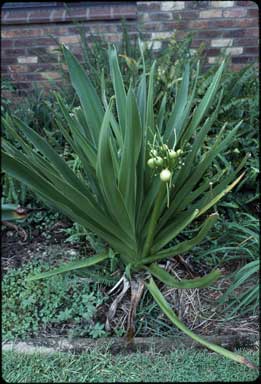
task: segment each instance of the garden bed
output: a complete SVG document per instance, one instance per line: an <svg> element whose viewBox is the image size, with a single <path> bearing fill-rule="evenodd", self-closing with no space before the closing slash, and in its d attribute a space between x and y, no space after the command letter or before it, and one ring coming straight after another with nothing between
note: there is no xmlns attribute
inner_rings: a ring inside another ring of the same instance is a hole
<svg viewBox="0 0 261 384"><path fill-rule="evenodd" d="M239 347L245 347L247 337L252 345L258 339L258 325L257 316L240 315L228 321L224 322L221 314L217 313L216 300L229 285L230 281L227 275L230 271L229 268L235 267L229 263L222 271L224 276L218 284L218 291L210 288L196 289L189 289L185 291L174 289L164 288L164 296L173 303L177 303L174 309L187 325L197 333L205 337L213 338L219 343ZM10 228L3 231L2 238L2 268L5 275L8 271L15 270L33 262L46 263L53 265L57 265L72 258L82 258L95 253L87 244L84 248L84 256L82 254L81 244L74 245L65 242L66 236L61 230L67 223L60 222L50 231L51 235L48 239L40 233L32 233L26 241L22 240L19 234ZM192 340L182 339L180 331L170 323L167 318L156 309L150 309L148 302L143 302L144 307L137 314L137 325L140 324L136 336L136 347L147 348L145 343L151 344L151 336L166 336L170 338L177 337L186 344L196 344ZM48 345L58 338L70 340L70 331L76 326L68 320L63 322L51 323L34 334L36 344L40 340L47 340ZM119 307L112 322L113 330L108 336L115 336L120 328L122 333L117 336L123 336L125 331L129 302L128 294ZM114 298L113 296L97 307L91 323L105 324L107 311ZM169 265L182 277L191 278L191 271L187 268L198 268L194 264L175 261L169 261ZM104 295L111 288L101 284L98 288ZM92 343L83 332L80 344ZM118 345L121 351L124 343L123 339L117 339L112 345ZM157 346L164 344L167 339L161 342L157 341ZM150 317L148 323L143 322L146 316ZM99 341L94 340L93 343L103 343L103 338ZM84 321L80 328L85 329ZM79 332L73 337L78 339ZM104 343L108 344L108 337Z"/></svg>

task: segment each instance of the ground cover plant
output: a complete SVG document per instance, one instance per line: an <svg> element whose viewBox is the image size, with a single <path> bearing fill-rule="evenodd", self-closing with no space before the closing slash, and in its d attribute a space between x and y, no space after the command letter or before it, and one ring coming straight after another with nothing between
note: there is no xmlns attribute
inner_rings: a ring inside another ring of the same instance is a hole
<svg viewBox="0 0 261 384"><path fill-rule="evenodd" d="M39 333L49 336L55 332L61 334L65 334L69 337L82 336L88 336L94 338L106 335L105 326L95 319L96 310L106 299L106 295L99 290L99 285L79 279L75 276L57 276L47 281L39 280L37 283L33 282L29 283L25 281L29 273L38 273L48 270L49 264L41 262L38 260L27 264L19 269L13 269L4 275L2 283L2 293L3 297L2 314L2 336L4 341L21 339L25 340L31 337L37 336Z"/></svg>
<svg viewBox="0 0 261 384"><path fill-rule="evenodd" d="M199 69L192 79L188 63L185 68L172 111L168 114L165 108L165 102L163 97L158 115L154 115L153 100L155 62L147 75L144 59L142 72L137 83L131 82L126 92L119 67L116 49L112 46L109 50L109 62L114 93L108 103L105 86L102 90L102 99L99 98L93 86L75 57L64 47L64 53L69 70L71 80L82 106L73 114L68 110L61 96L57 94L57 100L65 119L56 121L64 136L83 164L84 177L76 175L65 162L40 135L16 117L6 116L3 120L5 128L21 147L19 151L10 141L3 140L2 162L4 171L26 184L43 199L72 219L95 233L110 245L114 252L106 252L90 257L85 260L64 265L52 271L29 277L30 282L62 273L84 269L113 258L121 265L123 274L117 286L123 285L122 290L109 312L107 319L108 323L113 316L115 307L127 291L131 288L131 301L128 322L127 337L131 341L134 334L134 321L137 306L145 286L162 310L175 325L198 342L227 357L252 367L252 363L240 356L208 342L196 335L182 323L171 309L155 283L154 278L171 287L188 288L199 288L213 283L220 278L220 270L214 270L207 275L192 280L178 281L156 262L186 251L201 241L218 217L217 211L206 217L196 236L191 239L180 242L169 248L164 247L193 221L202 216L212 207L243 178L244 173L239 174L247 160L247 155L234 170L230 164L222 165L217 156L228 147L235 136L241 121L224 137L225 123L213 144L204 148L204 140L216 117L222 97L220 92L219 102L210 117L204 119L217 91L224 66L224 61L220 66L202 100L195 106L194 99Z"/></svg>

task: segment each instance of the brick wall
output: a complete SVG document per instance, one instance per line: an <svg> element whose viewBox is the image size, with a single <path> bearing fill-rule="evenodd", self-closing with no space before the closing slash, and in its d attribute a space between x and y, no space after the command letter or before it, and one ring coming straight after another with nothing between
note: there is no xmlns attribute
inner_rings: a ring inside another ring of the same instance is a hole
<svg viewBox="0 0 261 384"><path fill-rule="evenodd" d="M194 32L194 36L192 48L197 48L201 43L205 43L206 47L206 53L208 57L208 63L211 64L216 61L221 49L230 52L232 57L233 69L237 70L246 64L252 62L258 62L259 44L259 28L258 7L256 3L252 1L161 1L157 2L137 2L139 18L143 22L146 38L155 40L155 48L161 49L162 43L161 38L167 38L174 30L178 40L183 39L187 32Z"/></svg>
<svg viewBox="0 0 261 384"><path fill-rule="evenodd" d="M250 62L258 62L258 40L259 36L258 21L258 5L252 1L139 1L137 2L87 2L67 3L66 9L60 2L26 3L4 3L2 11L1 46L2 50L1 61L2 78L10 78L22 92L32 89L32 83L36 82L40 85L49 87L48 77L59 82L59 54L55 51L60 43L64 43L79 57L81 52L79 31L73 22L78 21L83 27L87 41L91 43L91 34L97 35L105 33L108 41L117 43L121 37L121 19L125 17L127 27L130 33L136 35L138 26L142 29L144 39L148 41L154 41L153 49L157 50L162 47L162 38L168 38L175 31L178 39L182 39L187 32L196 32L192 47L197 48L203 41L206 45L206 50L209 64L214 63L222 47L231 52L233 66L235 70Z"/></svg>

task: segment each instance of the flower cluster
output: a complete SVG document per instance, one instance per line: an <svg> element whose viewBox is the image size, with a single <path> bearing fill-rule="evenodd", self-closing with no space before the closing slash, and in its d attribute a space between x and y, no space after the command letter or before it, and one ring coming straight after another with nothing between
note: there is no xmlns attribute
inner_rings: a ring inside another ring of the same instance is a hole
<svg viewBox="0 0 261 384"><path fill-rule="evenodd" d="M150 157L147 162L147 164L150 168L155 169L155 171L160 173L160 179L164 182L170 182L171 178L174 167L178 165L178 167L185 164L182 161L181 157L183 153L183 149L178 149L176 152L174 149L170 149L166 144L164 144L157 148L150 151Z"/></svg>

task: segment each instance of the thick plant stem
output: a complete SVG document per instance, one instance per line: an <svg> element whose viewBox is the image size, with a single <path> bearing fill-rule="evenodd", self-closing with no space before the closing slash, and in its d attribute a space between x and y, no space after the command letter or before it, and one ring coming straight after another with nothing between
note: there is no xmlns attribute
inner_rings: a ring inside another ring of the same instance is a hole
<svg viewBox="0 0 261 384"><path fill-rule="evenodd" d="M162 182L155 203L150 220L148 230L148 232L144 247L143 249L142 258L146 258L147 257L149 252L152 245L153 240L155 231L155 229L158 219L162 202L164 196L165 190L165 183Z"/></svg>
<svg viewBox="0 0 261 384"><path fill-rule="evenodd" d="M128 317L127 330L126 335L128 344L129 343L131 343L135 334L135 323L136 313L137 307L139 303L144 290L144 280L140 278L135 278L130 281L131 291L131 299L129 312Z"/></svg>

